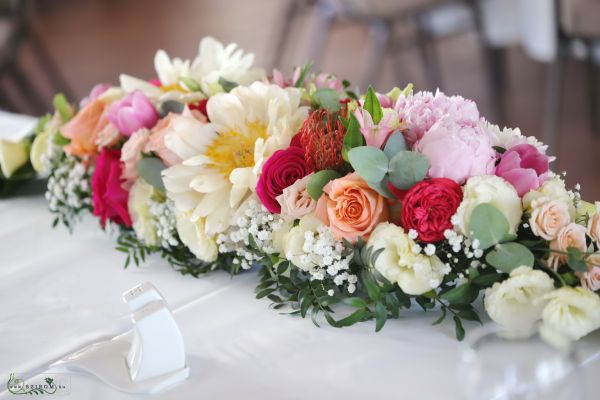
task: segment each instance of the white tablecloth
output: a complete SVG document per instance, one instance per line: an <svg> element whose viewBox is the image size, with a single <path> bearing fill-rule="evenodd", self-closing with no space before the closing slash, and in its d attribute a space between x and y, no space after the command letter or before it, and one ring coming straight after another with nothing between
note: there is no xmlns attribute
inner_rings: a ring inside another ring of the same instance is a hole
<svg viewBox="0 0 600 400"><path fill-rule="evenodd" d="M88 218L70 235L65 228L51 229L52 220L42 196L16 198L0 201L0 362L1 393L10 372L27 373L44 371L50 363L88 344L112 337L131 329L128 309L120 298L122 292L140 282L149 281L156 285L170 304L184 336L191 374L188 380L171 390L158 395L156 399L304 399L308 398L381 399L454 399L457 385L456 372L461 346L454 338L453 325L449 323L434 327L429 324L437 317L437 313L405 312L400 320L390 320L382 332L375 334L371 322L341 330L324 325L319 330L308 320L279 314L268 308L269 300L254 300L253 289L257 279L253 271L231 279L226 273L216 272L197 279L181 276L159 259L153 259L141 268L131 267L123 271L123 255L113 250L115 242L99 229L95 220ZM71 399L116 399L139 398L114 391L91 376L71 373ZM600 352L600 334L581 341L581 352L587 357ZM600 359L586 367L589 386L600 373ZM15 398L4 391L0 398Z"/></svg>

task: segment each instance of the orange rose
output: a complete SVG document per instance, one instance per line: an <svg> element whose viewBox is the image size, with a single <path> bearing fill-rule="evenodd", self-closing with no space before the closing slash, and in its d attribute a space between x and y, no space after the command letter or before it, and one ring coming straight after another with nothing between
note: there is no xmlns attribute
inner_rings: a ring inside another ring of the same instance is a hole
<svg viewBox="0 0 600 400"><path fill-rule="evenodd" d="M331 181L323 188L324 193L319 200L315 213L324 223L330 227L334 236L338 239L344 238L354 244L360 236L366 239L378 224L387 220L389 212L387 201L376 191L368 186L366 182L355 173L351 173L341 178Z"/></svg>
<svg viewBox="0 0 600 400"><path fill-rule="evenodd" d="M66 124L60 130L61 134L72 141L64 149L66 153L74 156L83 157L97 154L98 150L96 140L99 132L105 128L110 123L106 114L105 115L106 104L99 100L94 100L90 102Z"/></svg>

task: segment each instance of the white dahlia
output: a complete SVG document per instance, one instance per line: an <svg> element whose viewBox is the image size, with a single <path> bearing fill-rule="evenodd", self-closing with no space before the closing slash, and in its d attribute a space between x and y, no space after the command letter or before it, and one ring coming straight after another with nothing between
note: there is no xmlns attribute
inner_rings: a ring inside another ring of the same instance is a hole
<svg viewBox="0 0 600 400"><path fill-rule="evenodd" d="M294 88L283 88L257 81L248 87L239 86L228 93L220 93L210 98L206 109L211 123L207 124L189 119L179 133L177 128L166 134L165 145L183 160L182 164L172 166L163 172L164 183L169 197L174 200L177 209L184 212L191 212L191 221L205 217L205 229L208 236L224 232L235 220L235 215L253 195L264 160L277 150L287 147L296 132L306 117L308 109L300 106L301 92Z"/></svg>

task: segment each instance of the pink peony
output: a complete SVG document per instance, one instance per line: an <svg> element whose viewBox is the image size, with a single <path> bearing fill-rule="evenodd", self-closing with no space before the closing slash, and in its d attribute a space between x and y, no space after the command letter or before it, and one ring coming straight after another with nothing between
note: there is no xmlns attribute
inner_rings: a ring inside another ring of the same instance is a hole
<svg viewBox="0 0 600 400"><path fill-rule="evenodd" d="M284 189L294 184L297 180L302 178L312 172L307 164L304 155L304 151L298 147L293 146L286 149L277 151L270 156L263 166L261 175L256 187L256 193L263 204L271 213L281 213L281 206L276 198L282 194Z"/></svg>
<svg viewBox="0 0 600 400"><path fill-rule="evenodd" d="M450 117L456 121L468 121L475 122L479 120L479 112L475 103L460 96L455 96L449 97L438 90L435 95L429 92L419 92L408 97L400 96L395 104L394 108L398 113L401 121L405 124L406 128L405 137L409 146L414 146L437 121L445 117Z"/></svg>
<svg viewBox="0 0 600 400"><path fill-rule="evenodd" d="M130 137L124 144L122 148L120 160L122 161L123 165L121 178L123 179L123 185L125 189L129 190L134 183L138 176L137 169L137 163L142 157L142 152L148 141L149 133L148 129L140 129L133 133Z"/></svg>
<svg viewBox="0 0 600 400"><path fill-rule="evenodd" d="M158 114L152 104L144 94L140 91L134 91L118 101L111 104L108 110L108 116L110 120L119 130L125 136L130 136L132 133L141 128L152 128L158 120Z"/></svg>
<svg viewBox="0 0 600 400"><path fill-rule="evenodd" d="M443 177L451 179L460 184L464 183L467 179L473 176L493 174L495 166L496 154L490 143L490 139L485 130L481 127L480 123L466 120L459 122L451 117L445 117L434 124L423 138L416 144L416 151L426 155L430 163L430 168L427 175L432 178L439 178Z"/></svg>
<svg viewBox="0 0 600 400"><path fill-rule="evenodd" d="M108 219L109 220L129 228L132 224L131 218L128 212L128 192L122 188L121 181L122 168L120 160L121 152L117 150L104 149L98 157L92 179L93 215L100 217L101 223L104 228Z"/></svg>
<svg viewBox="0 0 600 400"><path fill-rule="evenodd" d="M501 157L499 164L497 165L495 174L509 182L513 185L521 197L531 190L535 190L542 185L546 178L549 170L549 157L542 153L534 146L530 144L519 144L506 151Z"/></svg>

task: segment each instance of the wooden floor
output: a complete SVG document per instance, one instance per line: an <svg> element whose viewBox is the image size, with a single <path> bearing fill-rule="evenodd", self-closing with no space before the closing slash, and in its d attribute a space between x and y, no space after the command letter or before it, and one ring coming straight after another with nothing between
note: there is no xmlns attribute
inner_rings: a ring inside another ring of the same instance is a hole
<svg viewBox="0 0 600 400"><path fill-rule="evenodd" d="M52 1L37 11L35 26L78 97L83 97L96 82L116 83L120 71L148 79L154 76L152 59L156 49L163 48L172 56L191 57L196 53L198 40L205 35L211 35L224 42L235 41L245 49L255 53L257 66L270 66L283 10L290 0L107 0L101 1L83 0ZM586 94L585 66L579 61L569 61L566 70L565 90L560 116L559 143L554 152L559 157L553 168L557 171L568 170L568 184L581 183L583 197L589 200L600 199L600 136L595 136L590 132ZM516 47L508 52L508 83L505 89L507 113L504 125L519 126L525 134L542 137L542 124L546 67L528 58ZM485 83L485 73L476 36L471 32L438 41L437 47L442 66L444 91L450 94L459 94L476 100L483 115L491 115L491 104ZM367 42L367 33L365 27L341 23L334 28L326 43L327 52L322 63L322 69L356 82L361 76ZM392 61L392 56L384 60L370 60L383 66L375 87L383 90L412 81L417 88L427 88L420 59L416 50L407 49ZM284 70L304 62L309 44L306 33L311 31L314 19L310 13L300 17L293 31L294 35L281 66ZM25 50L22 61L39 84L42 76L34 68L30 54ZM44 88L46 100L51 99L51 89Z"/></svg>

